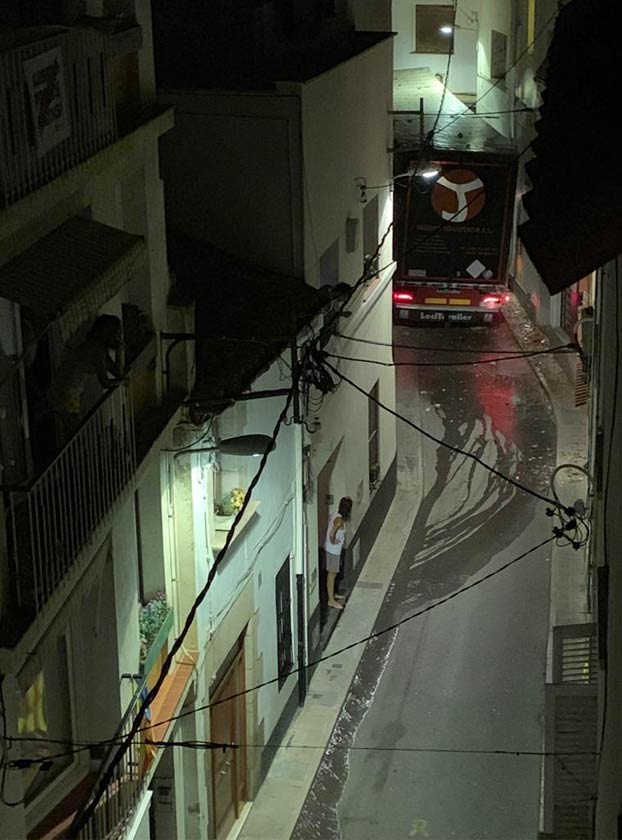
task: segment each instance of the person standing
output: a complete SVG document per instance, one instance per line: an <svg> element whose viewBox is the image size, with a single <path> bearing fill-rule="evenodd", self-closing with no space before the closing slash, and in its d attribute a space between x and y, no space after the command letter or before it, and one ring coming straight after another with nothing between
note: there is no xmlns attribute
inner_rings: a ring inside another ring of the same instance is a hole
<svg viewBox="0 0 622 840"><path fill-rule="evenodd" d="M353 503L351 497L341 497L337 512L330 515L324 547L325 553L327 577L326 581L328 601L328 606L339 610L343 610L343 605L338 602L343 596L335 595L335 580L340 570L341 558L345 543L347 529L346 524L350 517Z"/></svg>

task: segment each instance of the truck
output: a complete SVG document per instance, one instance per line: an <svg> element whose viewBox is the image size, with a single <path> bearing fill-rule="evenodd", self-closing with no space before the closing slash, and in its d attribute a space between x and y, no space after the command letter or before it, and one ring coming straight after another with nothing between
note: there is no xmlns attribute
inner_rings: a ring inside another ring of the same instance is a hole
<svg viewBox="0 0 622 840"><path fill-rule="evenodd" d="M394 322L403 324L456 323L468 325L481 324L493 325L501 319L501 306L511 298L508 286L508 263L516 184L517 158L515 153L496 154L485 152L445 150L433 152L397 152L394 157L396 177L394 181L394 252L397 266L393 286Z"/></svg>

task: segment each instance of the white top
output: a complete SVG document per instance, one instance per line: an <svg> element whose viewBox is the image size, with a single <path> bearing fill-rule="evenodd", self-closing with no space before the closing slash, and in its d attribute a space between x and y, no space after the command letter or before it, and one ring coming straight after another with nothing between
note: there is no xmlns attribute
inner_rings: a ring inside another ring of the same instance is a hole
<svg viewBox="0 0 622 840"><path fill-rule="evenodd" d="M331 542L330 537L335 518L341 515L337 512L330 515L327 530L324 547L325 551L332 554L340 555L345 542L346 532L345 521L337 531L334 538L335 542Z"/></svg>

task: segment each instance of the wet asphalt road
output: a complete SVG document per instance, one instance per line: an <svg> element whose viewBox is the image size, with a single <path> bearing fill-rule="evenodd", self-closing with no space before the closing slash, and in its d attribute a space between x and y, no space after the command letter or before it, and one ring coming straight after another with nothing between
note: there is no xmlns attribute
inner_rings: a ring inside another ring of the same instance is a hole
<svg viewBox="0 0 622 840"><path fill-rule="evenodd" d="M496 754L485 751L537 751L542 749L550 549L546 547L464 594L368 644L292 837L296 840L393 840L398 838L526 840L537 835L540 782L540 757ZM378 630L449 594L548 537L552 522L544 515L544 504L522 493L466 458L428 441L422 444L417 434L398 423L399 474L402 485L414 476L423 481L422 502L376 624ZM501 471L546 494L548 476L553 466L555 433L551 410L527 361L521 359L490 365L442 367L435 363L474 358L446 353L398 350L394 360L434 362L430 367L397 367L398 409L450 444L474 452ZM485 351L516 346L505 323L496 329L395 329L394 342L451 348L476 348Z"/></svg>

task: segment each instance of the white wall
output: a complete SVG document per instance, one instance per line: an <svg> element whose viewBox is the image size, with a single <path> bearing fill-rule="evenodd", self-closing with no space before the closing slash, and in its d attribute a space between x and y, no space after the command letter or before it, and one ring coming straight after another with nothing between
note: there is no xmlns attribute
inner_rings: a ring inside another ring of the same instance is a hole
<svg viewBox="0 0 622 840"><path fill-rule="evenodd" d="M392 174L392 164L387 150L392 144L392 123L388 113L392 102L392 51L391 38L300 86L302 97L303 174L304 182L305 277L309 283L318 284L320 256L339 237L339 278L341 282L352 283L358 279L363 270L363 207L355 179L363 176L370 186L387 185ZM378 192L381 218L380 235L385 231L392 214L389 190L370 191L370 197ZM347 218L359 218L359 245L353 253L346 253L345 232ZM391 260L391 242L389 236L381 254L381 266Z"/></svg>
<svg viewBox="0 0 622 840"><path fill-rule="evenodd" d="M414 25L416 5L438 5L435 0L393 0L393 13L392 28L397 33L394 43L394 61L396 70L428 66L433 74L439 73L445 76L447 69L447 55L423 53L415 53ZM455 93L474 93L477 87L476 72L476 48L477 36L475 32L464 30L456 30L454 34L454 52L450 61L449 86L450 90ZM464 26L473 27L459 11L456 16L456 23ZM468 12L479 7L478 0L471 0L465 8Z"/></svg>
<svg viewBox="0 0 622 840"><path fill-rule="evenodd" d="M514 61L512 24L514 19L511 0L497 0L497 2L482 2L480 6L479 19L479 41L477 75L478 112L482 113L511 110L516 107L514 98L515 70L509 70ZM500 81L491 77L491 49L493 29L507 36L506 69L510 71L505 79ZM506 137L513 137L516 133L516 121L521 119L520 115L516 116L510 113L483 116L494 128Z"/></svg>
<svg viewBox="0 0 622 840"><path fill-rule="evenodd" d="M305 192L305 275L318 281L318 263L321 253L339 237L340 280L353 285L360 277L363 265L363 207L354 178L366 177L368 185L388 185L393 167L387 150L392 144L392 126L388 113L392 100L392 44L389 40L306 84L303 93L303 131L307 188ZM368 399L344 383L324 400L317 417L321 424L321 431L304 437L311 447L312 472L316 477L343 437L333 476L332 494L337 501L342 495L351 495L354 505L349 531L353 534L365 516L370 500L368 473ZM352 317L340 321L339 329L349 335L391 344L392 338L392 238L389 234L380 254L381 277L364 293L361 289L347 305ZM347 364L344 371L367 392L380 380L380 400L395 407L394 369L370 365ZM317 504L316 499L307 507L308 551L308 611L310 615L318 604L317 557L318 553ZM395 423L392 417L380 410L380 441L381 479L385 475L395 455ZM342 354L367 358L390 358L390 350L379 348L370 354L368 345L332 340L329 347ZM387 187L369 192L368 196L379 195L379 242L392 220L392 191ZM355 253L347 254L345 244L345 224L348 217L359 218L359 242Z"/></svg>
<svg viewBox="0 0 622 840"><path fill-rule="evenodd" d="M293 425L282 426L275 450L270 453L265 470L252 497L260 504L257 512L238 540L233 543L221 565L209 594L212 633L229 612L233 613L238 609L236 599L248 582L252 584L254 610L256 614L255 631L256 657L261 660L264 681L278 676L275 592L275 577L289 554L291 560L292 628L293 633L292 652L296 656L295 573L296 566L294 521L294 495L297 478L293 470L295 437ZM221 423L224 437L239 434L271 434L284 402L284 396L241 403L242 411L235 407L224 414ZM265 737L269 737L295 684L295 677L291 677L279 692L277 683L263 688L258 695L258 720L263 723ZM279 365L275 362L269 370L254 382L253 390L273 389L287 387L288 382L282 380ZM247 458L249 483L259 466L260 458ZM221 456L222 467L232 466L233 458ZM226 416L233 413L233 422Z"/></svg>

